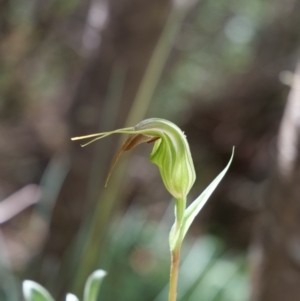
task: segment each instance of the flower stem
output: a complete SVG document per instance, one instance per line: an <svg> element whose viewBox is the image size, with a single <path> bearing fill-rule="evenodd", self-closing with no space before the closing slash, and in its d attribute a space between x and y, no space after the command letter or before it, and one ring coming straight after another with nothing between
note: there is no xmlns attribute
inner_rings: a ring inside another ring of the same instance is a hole
<svg viewBox="0 0 300 301"><path fill-rule="evenodd" d="M169 301L176 301L177 293L178 274L179 270L180 254L181 246L180 244L171 254L171 260L170 279L169 297Z"/></svg>

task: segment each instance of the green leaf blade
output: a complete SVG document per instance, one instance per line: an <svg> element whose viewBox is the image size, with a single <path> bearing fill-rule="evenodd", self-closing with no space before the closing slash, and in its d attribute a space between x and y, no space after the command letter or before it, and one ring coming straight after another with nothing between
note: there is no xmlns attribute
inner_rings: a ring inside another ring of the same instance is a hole
<svg viewBox="0 0 300 301"><path fill-rule="evenodd" d="M79 300L76 295L69 293L66 295L66 299L64 300L69 301L79 301Z"/></svg>
<svg viewBox="0 0 300 301"><path fill-rule="evenodd" d="M200 195L185 211L184 215L182 228L181 233L181 239L183 240L188 230L195 218L201 210L206 203L209 198L223 178L228 170L230 166L233 159L234 153L234 148L233 148L231 157L227 165L223 170Z"/></svg>
<svg viewBox="0 0 300 301"><path fill-rule="evenodd" d="M84 301L97 301L98 293L103 279L106 275L107 273L103 270L99 269L99 270L94 271L88 278L85 285L84 292Z"/></svg>
<svg viewBox="0 0 300 301"><path fill-rule="evenodd" d="M33 281L29 280L25 280L23 283L23 295L26 301L54 301L54 300L50 294L44 287L37 283Z"/></svg>

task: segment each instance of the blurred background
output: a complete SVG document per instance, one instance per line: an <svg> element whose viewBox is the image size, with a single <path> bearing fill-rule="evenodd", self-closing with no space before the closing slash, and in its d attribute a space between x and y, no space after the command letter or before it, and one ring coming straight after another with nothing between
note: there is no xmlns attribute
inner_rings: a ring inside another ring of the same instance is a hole
<svg viewBox="0 0 300 301"><path fill-rule="evenodd" d="M24 279L32 279L44 285L58 301L69 291L81 297L84 283L88 275L98 267L108 271L98 300L110 301L167 300L169 268L168 234L174 220L172 199L162 184L157 167L148 162L151 145L141 145L132 152L123 154L106 189L104 185L107 172L114 155L125 137L113 136L84 148L77 142L71 142L70 137L132 126L145 118L158 117L171 120L183 129L189 141L197 173L197 180L190 194L190 201L197 197L228 162L233 144L237 147L234 160L227 175L193 225L184 244L179 282L178 301L263 301L300 300L300 177L298 148L300 115L300 68L297 69L300 40L300 0L273 1L253 0L180 0L1 0L0 5L0 295L0 301L21 301L21 284Z"/></svg>

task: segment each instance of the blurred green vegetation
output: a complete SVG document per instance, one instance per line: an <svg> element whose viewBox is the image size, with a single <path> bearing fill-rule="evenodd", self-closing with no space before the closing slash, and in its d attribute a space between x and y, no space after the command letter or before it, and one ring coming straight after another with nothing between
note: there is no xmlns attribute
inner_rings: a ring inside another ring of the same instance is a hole
<svg viewBox="0 0 300 301"><path fill-rule="evenodd" d="M149 222L147 211L136 206L131 208L116 222L112 226L109 232L106 253L100 261L110 272L103 286L101 294L102 298L108 300L153 300L157 301L166 300L168 295L169 259L168 241L169 225L173 218L173 205L171 205L162 220L158 222L153 221ZM219 238L211 236L204 236L200 238L189 239L184 246L179 279L178 300L203 300L207 301L214 300L248 300L249 295L248 278L247 274L248 270L245 257L230 251Z"/></svg>
<svg viewBox="0 0 300 301"><path fill-rule="evenodd" d="M200 95L204 102L220 95L229 77L233 74L246 72L251 65L255 54L254 50L261 31L274 16L274 8L272 4L264 1L257 0L249 2L244 0L238 2L234 1L203 1L191 12L191 16L182 24L181 32L177 39L174 49L173 58L176 62L169 67L168 76L164 77L158 89L154 103L155 107L150 109L155 115L177 118L181 111L189 111L194 95Z"/></svg>

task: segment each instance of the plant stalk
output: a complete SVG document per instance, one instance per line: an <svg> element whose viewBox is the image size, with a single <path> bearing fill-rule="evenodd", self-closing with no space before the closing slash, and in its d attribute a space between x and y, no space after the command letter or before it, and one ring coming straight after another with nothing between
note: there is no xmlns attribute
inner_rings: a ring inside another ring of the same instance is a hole
<svg viewBox="0 0 300 301"><path fill-rule="evenodd" d="M177 293L177 289L178 277L179 269L180 257L181 243L171 254L171 259L170 278L169 298L169 301L176 301Z"/></svg>
<svg viewBox="0 0 300 301"><path fill-rule="evenodd" d="M171 245L171 258L170 277L169 300L170 301L176 301L177 293L177 287L179 270L180 256L181 246L182 244L181 231L183 220L184 213L186 208L186 198L177 198L179 199L175 199L175 233L179 234L174 236L178 239L174 247L172 243Z"/></svg>

